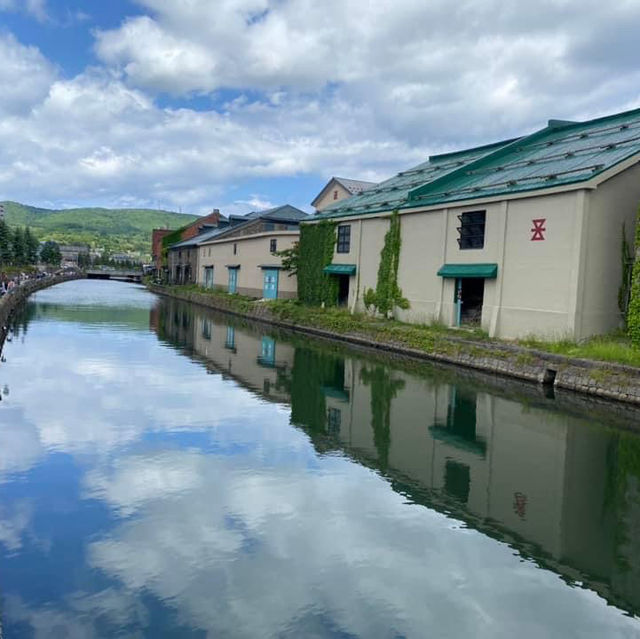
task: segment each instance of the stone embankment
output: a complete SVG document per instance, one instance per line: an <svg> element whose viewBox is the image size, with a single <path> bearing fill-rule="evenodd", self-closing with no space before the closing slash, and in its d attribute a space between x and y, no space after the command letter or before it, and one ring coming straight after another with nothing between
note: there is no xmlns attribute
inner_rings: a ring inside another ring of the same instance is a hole
<svg viewBox="0 0 640 639"><path fill-rule="evenodd" d="M267 306L259 304L246 304L241 310L231 297L216 296L153 285L148 286L151 291L239 316L259 321L290 330L328 339L346 342L363 347L390 352L417 359L438 361L537 383L552 388L565 389L603 398L640 404L640 368L613 363L573 358L495 341L472 340L450 336L439 336L434 348L422 350L388 340L383 341L352 333L343 333L294 323L276 316Z"/></svg>
<svg viewBox="0 0 640 639"><path fill-rule="evenodd" d="M9 327L11 317L15 311L30 295L39 290L68 281L83 278L81 275L70 275L68 276L53 276L41 279L28 280L0 298L0 352L1 352Z"/></svg>

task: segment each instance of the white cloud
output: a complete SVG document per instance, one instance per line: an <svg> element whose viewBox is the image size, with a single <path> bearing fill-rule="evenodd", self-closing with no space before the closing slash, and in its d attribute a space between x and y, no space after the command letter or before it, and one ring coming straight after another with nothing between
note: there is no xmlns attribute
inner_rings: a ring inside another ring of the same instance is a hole
<svg viewBox="0 0 640 639"><path fill-rule="evenodd" d="M229 206L229 213L245 209L244 183L261 179L340 175L378 181L435 153L524 134L544 124L548 118L590 117L640 105L640 71L635 63L636 35L640 26L640 4L634 0L604 6L594 0L544 0L531 6L500 0L450 2L443 0L378 1L243 0L171 2L167 0L139 0L144 15L124 18L117 28L95 32L95 50L101 65L71 78L57 78L53 67L37 50L22 46L9 35L0 40L0 53L11 62L0 71L1 84L17 88L0 96L0 112L12 116L0 121L0 196L46 205L92 204L157 206L202 211ZM191 109L191 100L208 96L217 107L202 111ZM163 103L187 105L182 108L159 107L158 95ZM306 205L316 194L311 192L295 205ZM31 2L32 13L45 8L44 3ZM275 201L274 192L265 192L265 199ZM6 9L15 3L1 0Z"/></svg>
<svg viewBox="0 0 640 639"><path fill-rule="evenodd" d="M46 22L50 20L47 9L47 0L0 0L0 11L7 11L14 12L21 11L29 15L34 18L39 22Z"/></svg>
<svg viewBox="0 0 640 639"><path fill-rule="evenodd" d="M411 506L379 476L344 459L319 459L320 472L308 472L305 455L290 456L286 470L263 463L259 454L224 456L176 451L126 458L111 471L95 471L89 481L118 513L131 514L107 537L89 544L89 564L117 580L134 601L147 591L174 607L181 621L216 636L299 636L310 633L317 614L335 633L351 636L423 636L426 629L438 628L439 636L544 636L552 626L557 635L592 633L597 636L631 631L635 622L621 614L612 616L604 601L591 593L566 587L554 574L517 559L509 547L463 527L436 512ZM129 496L122 488L135 476L162 476L170 468L172 477L189 477L189 482L179 481L168 490L145 490L143 500L135 487ZM321 624L318 636L329 634Z"/></svg>
<svg viewBox="0 0 640 639"><path fill-rule="evenodd" d="M22 118L29 113L31 109L40 104L47 95L50 87L56 76L56 72L53 66L35 47L22 45L10 34L0 34L0 58L3 62L0 66L0 84L3 88L0 92L0 117L14 116Z"/></svg>

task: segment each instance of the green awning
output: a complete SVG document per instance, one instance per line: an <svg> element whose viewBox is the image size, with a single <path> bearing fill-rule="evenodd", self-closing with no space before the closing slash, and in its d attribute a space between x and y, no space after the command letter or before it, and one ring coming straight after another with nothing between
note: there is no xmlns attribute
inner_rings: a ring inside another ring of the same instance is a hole
<svg viewBox="0 0 640 639"><path fill-rule="evenodd" d="M446 264L441 267L437 274L444 278L482 278L493 279L497 277L498 265L494 263L485 263L481 264Z"/></svg>
<svg viewBox="0 0 640 639"><path fill-rule="evenodd" d="M323 386L322 391L325 396L343 401L348 403L350 396L348 390L330 387L331 386Z"/></svg>
<svg viewBox="0 0 640 639"><path fill-rule="evenodd" d="M323 272L327 274L338 275L354 275L356 271L356 265L352 264L331 264L323 268Z"/></svg>

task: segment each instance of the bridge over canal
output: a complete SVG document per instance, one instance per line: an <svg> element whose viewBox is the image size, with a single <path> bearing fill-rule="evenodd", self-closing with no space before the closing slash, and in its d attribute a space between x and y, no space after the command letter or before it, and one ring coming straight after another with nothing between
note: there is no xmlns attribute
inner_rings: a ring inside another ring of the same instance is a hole
<svg viewBox="0 0 640 639"><path fill-rule="evenodd" d="M129 269L88 269L86 272L87 279L117 280L121 281L142 283L143 270Z"/></svg>

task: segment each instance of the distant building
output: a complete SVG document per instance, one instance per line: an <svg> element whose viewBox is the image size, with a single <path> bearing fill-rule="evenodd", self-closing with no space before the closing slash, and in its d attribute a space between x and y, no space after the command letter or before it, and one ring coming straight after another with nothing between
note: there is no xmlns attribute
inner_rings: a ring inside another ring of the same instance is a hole
<svg viewBox="0 0 640 639"><path fill-rule="evenodd" d="M89 256L90 248L88 245L59 245L60 252L62 257L62 264L70 264L77 265L79 256L80 254Z"/></svg>
<svg viewBox="0 0 640 639"><path fill-rule="evenodd" d="M241 216L230 216L226 225L207 231L195 237L170 246L168 259L171 282L178 284L197 283L208 288L216 288L257 298L291 298L297 295L296 277L281 276L282 259L276 252L292 247L299 237L299 223L310 216L289 204L267 210L254 212Z"/></svg>
<svg viewBox="0 0 640 639"><path fill-rule="evenodd" d="M188 240L209 229L215 229L222 223L226 222L226 217L220 213L219 209L213 209L210 214L203 216L184 226L177 230L165 229L154 229L152 232L152 265L157 273L161 273L166 266L163 262L165 257L163 254L163 240L168 234L178 233L178 241Z"/></svg>
<svg viewBox="0 0 640 639"><path fill-rule="evenodd" d="M0 203L0 220L4 220L5 215L5 211L4 204Z"/></svg>
<svg viewBox="0 0 640 639"><path fill-rule="evenodd" d="M318 213L328 206L334 203L360 193L374 186L375 183L366 181L349 179L336 177L333 176L311 203Z"/></svg>
<svg viewBox="0 0 640 639"><path fill-rule="evenodd" d="M139 262L139 258L133 256L126 253L115 253L110 256L110 258L114 263L120 264L130 262Z"/></svg>
<svg viewBox="0 0 640 639"><path fill-rule="evenodd" d="M306 213L290 205L284 205L264 211L254 212L244 216L231 216L229 228L206 235L198 244L197 283L208 288L217 288L251 297L268 299L295 298L297 294L297 278L287 273L281 273L282 259L277 253L283 250L292 248L299 238L299 223L309 218Z"/></svg>

